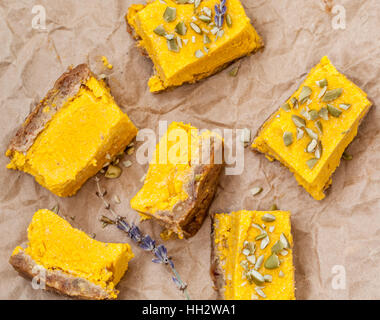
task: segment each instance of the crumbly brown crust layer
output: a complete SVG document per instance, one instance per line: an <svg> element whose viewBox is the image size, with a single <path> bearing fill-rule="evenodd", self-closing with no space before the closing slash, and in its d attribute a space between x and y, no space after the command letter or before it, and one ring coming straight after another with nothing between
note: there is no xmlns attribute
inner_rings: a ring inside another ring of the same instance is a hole
<svg viewBox="0 0 380 320"><path fill-rule="evenodd" d="M74 68L71 68L60 77L55 83L52 89L48 91L44 99L40 101L30 113L24 122L10 142L8 149L12 152L16 151L24 153L32 146L37 136L44 128L46 124L59 110L65 103L79 91L81 85L85 84L92 74L89 68L86 64L81 64ZM49 107L50 111L48 112L44 112L44 107Z"/></svg>
<svg viewBox="0 0 380 320"><path fill-rule="evenodd" d="M113 299L109 293L101 287L85 279L73 276L69 274L65 273L60 270L52 270L44 269L46 278L45 282L46 290L75 298L81 299L96 300ZM11 256L9 261L16 271L25 278L30 279L40 274L39 265L28 255L23 250Z"/></svg>

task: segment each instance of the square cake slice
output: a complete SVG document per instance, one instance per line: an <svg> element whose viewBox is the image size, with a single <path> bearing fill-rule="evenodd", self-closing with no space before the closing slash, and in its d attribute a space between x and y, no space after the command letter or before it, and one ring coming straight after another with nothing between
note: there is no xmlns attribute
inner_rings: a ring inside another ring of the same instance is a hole
<svg viewBox="0 0 380 320"><path fill-rule="evenodd" d="M131 207L144 215L157 219L166 229L164 235L168 237L175 234L180 238L193 236L199 229L207 213L216 191L219 177L223 167L223 141L220 136L207 130L203 132L188 124L173 122L158 144L149 166L143 186L130 202Z"/></svg>
<svg viewBox="0 0 380 320"><path fill-rule="evenodd" d="M82 231L75 229L65 220L50 210L43 209L36 212L28 228L28 244L26 248L20 246L16 247L10 258L11 265L22 275L28 278L40 277L40 281L44 281L47 290L77 298L99 300L117 298L118 290L114 289L128 268L128 263L134 256L129 245L125 243L105 243L92 239Z"/></svg>
<svg viewBox="0 0 380 320"><path fill-rule="evenodd" d="M371 106L371 102L367 98L366 93L336 70L327 57L323 57L318 65L313 68L301 86L262 126L252 145L253 148L265 154L269 160L277 160L287 167L294 173L296 179L314 199L320 200L325 197L324 191L332 182L331 176L339 165L341 157L345 149L357 134L359 125Z"/></svg>
<svg viewBox="0 0 380 320"><path fill-rule="evenodd" d="M94 175L113 157L124 150L137 133L137 129L127 115L120 110L110 93L110 91L103 81L97 79L91 72L87 65L83 64L66 72L56 81L54 86L33 110L27 118L10 143L6 154L11 160L7 167L10 169L21 170L34 176L37 182L55 194L62 197L74 195L87 179Z"/></svg>
<svg viewBox="0 0 380 320"><path fill-rule="evenodd" d="M226 214L215 214L212 223L212 251L211 262L215 285L218 292L218 298L228 300L295 300L294 271L292 252L292 239L290 217L290 212L282 211L249 211L243 210Z"/></svg>
<svg viewBox="0 0 380 320"><path fill-rule="evenodd" d="M256 51L263 46L263 42L251 24L240 1L232 0L175 1L171 0L165 1L155 0L149 2L145 5L133 5L129 8L126 18L128 24L133 28L136 39L140 39L138 44L149 56L154 63L155 73L149 81L150 92L156 92L161 91L169 87L179 86L185 83L193 83L217 72L236 59Z"/></svg>

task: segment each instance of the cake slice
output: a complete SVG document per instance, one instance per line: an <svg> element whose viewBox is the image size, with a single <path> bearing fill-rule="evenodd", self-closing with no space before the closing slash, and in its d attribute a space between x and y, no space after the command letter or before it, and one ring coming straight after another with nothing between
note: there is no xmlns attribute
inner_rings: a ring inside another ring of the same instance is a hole
<svg viewBox="0 0 380 320"><path fill-rule="evenodd" d="M212 251L211 262L215 285L218 292L218 298L228 300L295 300L294 271L292 252L292 241L290 218L290 212L282 211L249 211L243 210L226 214L215 214L212 223Z"/></svg>
<svg viewBox="0 0 380 320"><path fill-rule="evenodd" d="M83 232L74 228L65 220L50 210L43 209L36 212L28 228L28 245L25 249L20 246L16 247L10 259L11 265L22 275L28 278L32 278L39 275L45 283L46 289L55 292L77 298L88 299L116 299L118 292L115 288L128 268L128 263L134 256L129 245L125 243L104 243L91 238ZM40 273L41 268L46 272Z"/></svg>
<svg viewBox="0 0 380 320"><path fill-rule="evenodd" d="M177 234L179 238L190 237L196 233L202 224L217 188L218 180L224 164L223 159L223 141L220 136L207 130L200 133L198 129L188 124L173 122L157 146L149 166L143 186L130 202L132 208L143 214L156 219L166 228L166 235Z"/></svg>
<svg viewBox="0 0 380 320"><path fill-rule="evenodd" d="M9 144L6 154L11 160L7 168L24 171L34 176L37 182L55 194L62 197L74 195L82 185L116 155L124 150L137 133L137 129L127 115L121 111L115 102L104 82L97 80L86 65L82 64L64 73L56 82L54 86L32 111Z"/></svg>
<svg viewBox="0 0 380 320"><path fill-rule="evenodd" d="M331 176L339 165L343 152L357 134L359 125L371 106L371 102L367 98L366 93L336 70L327 57L323 57L318 65L313 68L303 83L295 93L264 123L252 145L253 148L265 154L269 160L275 159L279 161L293 172L297 180L314 199L320 200L325 197L324 191L332 182Z"/></svg>
<svg viewBox="0 0 380 320"><path fill-rule="evenodd" d="M191 1L183 0L177 1L169 0L165 1L156 0L148 1L147 5L137 4L130 7L126 16L127 22L134 32L135 38L139 39L138 46L149 55L154 64L155 73L149 80L150 92L158 92L170 87L179 86L185 83L192 83L207 77L217 72L233 61L258 50L263 46L263 42L253 27L240 1L236 0L215 0Z"/></svg>

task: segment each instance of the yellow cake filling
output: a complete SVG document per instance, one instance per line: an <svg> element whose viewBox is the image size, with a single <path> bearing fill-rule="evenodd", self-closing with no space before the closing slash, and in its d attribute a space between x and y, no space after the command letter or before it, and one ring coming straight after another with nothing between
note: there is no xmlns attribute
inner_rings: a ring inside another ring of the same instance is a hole
<svg viewBox="0 0 380 320"><path fill-rule="evenodd" d="M291 232L290 213L283 211L249 211L243 210L226 214L216 214L214 222L216 251L221 261L226 283L224 290L224 298L228 300L295 300L294 271L292 253L292 246L293 242ZM279 263L273 265L273 260ZM282 244L284 241L288 245Z"/></svg>
<svg viewBox="0 0 380 320"><path fill-rule="evenodd" d="M37 182L59 196L69 196L75 194L87 179L96 174L109 159L123 151L126 146L137 134L137 129L126 114L122 112L116 104L107 87L92 76L75 96L69 99L47 124L44 129L36 138L33 144L25 154L18 152L7 151L7 156L11 157L11 161L6 168L21 170L35 176Z"/></svg>
<svg viewBox="0 0 380 320"><path fill-rule="evenodd" d="M336 70L327 57L323 57L318 65L313 68L301 86L286 102L285 108L281 107L263 126L252 146L259 151L265 153L270 160L277 159L286 166L294 173L297 180L315 199L320 200L325 197L323 192L331 183L331 175L339 165L341 157L346 147L356 135L360 122L370 108L371 104L364 92ZM314 152L306 152L312 140L305 128L312 130L318 137L322 150L320 158L316 158ZM298 101L304 87L310 88L312 92L304 104L298 103L298 107L293 105L295 97ZM334 90L341 90L341 94L331 101L327 101L326 95L330 94ZM293 120L295 115L305 120L305 126L297 127ZM291 134L293 142L289 145L285 144L284 136L286 132ZM327 90L319 83L326 79ZM320 117L322 107L328 116ZM299 130L303 131L302 138L297 137ZM319 114L316 117L311 113L315 111ZM333 115L327 108L332 108ZM308 119L308 115L314 116Z"/></svg>
<svg viewBox="0 0 380 320"><path fill-rule="evenodd" d="M215 15L214 6L221 3L217 0L203 0L195 10L194 4L179 4L171 0L164 2L158 0L149 2L146 6L140 4L131 6L126 17L128 23L133 27L140 39L139 46L146 50L154 64L156 73L149 81L149 87L152 92L160 91L172 86L178 86L184 83L191 83L209 76L216 72L228 63L236 59L255 51L263 46L262 41L251 24L239 0L227 0L225 19L220 33L216 32L214 19ZM157 34L154 30L158 27L163 27L167 34L174 35L174 39L176 51L169 45L167 37ZM165 12L168 7L175 9L175 20L168 22L164 16ZM178 23L183 23L180 33L176 32ZM195 23L198 33L193 27ZM227 14L229 19L227 24Z"/></svg>
<svg viewBox="0 0 380 320"><path fill-rule="evenodd" d="M172 122L167 131L158 144L149 166L142 189L131 199L131 207L140 212L153 214L158 211L172 210L177 203L184 201L189 197L186 187L188 182L195 179L192 165L201 162L199 149L202 141L209 139L215 135L208 130L199 133L198 129L188 124L184 124L181 122Z"/></svg>
<svg viewBox="0 0 380 320"><path fill-rule="evenodd" d="M51 211L46 209L36 211L28 228L28 247L24 249L20 247L15 248L13 255L23 250L38 264L49 270L60 270L71 275L85 279L105 289L113 298L117 298L117 292L114 288L120 280L128 268L128 263L134 256L129 244L107 243L100 242L93 239L83 232L74 228L66 221Z"/></svg>

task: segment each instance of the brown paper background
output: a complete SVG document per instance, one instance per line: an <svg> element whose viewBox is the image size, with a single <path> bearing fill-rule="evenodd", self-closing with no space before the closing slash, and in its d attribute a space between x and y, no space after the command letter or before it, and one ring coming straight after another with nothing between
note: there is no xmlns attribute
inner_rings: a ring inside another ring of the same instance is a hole
<svg viewBox="0 0 380 320"><path fill-rule="evenodd" d="M1 155L5 152L7 143L37 100L44 95L67 66L87 62L95 72L109 74L109 82L114 98L139 128L152 128L157 132L158 120L190 122L200 128L251 128L254 133L266 118L297 88L306 74L324 55L328 55L337 68L367 92L374 105L361 126L358 135L348 149L354 160L343 161L333 177L333 183L324 201L313 200L296 182L291 173L277 162L271 163L263 156L246 149L244 174L239 176L222 176L216 198L210 212L226 212L242 209L267 209L275 202L279 208L292 211L292 225L295 242L294 258L298 299L380 299L380 205L379 201L380 173L380 113L377 107L380 100L380 64L379 1L334 0L334 4L342 4L346 10L346 30L334 30L331 24L332 16L323 0L242 0L248 15L267 45L263 51L243 59L237 77L231 78L226 70L195 85L188 85L157 95L149 93L147 82L152 72L152 63L135 48L135 43L126 31L124 16L132 0L86 0L26 1L0 0L0 135ZM30 283L17 275L7 262L13 248L26 240L26 230L34 212L40 208L50 208L59 203L61 214L75 217L74 226L96 235L96 239L109 242L130 241L123 233L111 227L102 229L99 217L106 212L95 195L95 185L92 179L72 198L58 198L37 184L32 177L20 172L6 170L7 157L0 156L0 299L58 299L57 295L32 289ZM178 270L187 283L190 296L195 299L212 299L216 297L209 274L210 237L210 220L207 219L198 234L189 240L170 241L166 244ZM121 299L183 299L165 268L150 262L151 255L132 245L136 256L130 264L130 269L119 285ZM123 201L114 208L131 221L138 222L138 216L129 206L129 201L141 186L140 179L148 168L135 163L116 181L102 181L109 193L118 195ZM42 4L47 10L47 31L32 30L32 6ZM343 265L346 270L347 285L345 290L334 290L331 285L333 265ZM158 240L161 228L149 220L140 226ZM100 55L106 55L114 66L113 71L105 70L100 61ZM255 197L250 196L249 189L255 186L263 186L263 192Z"/></svg>

